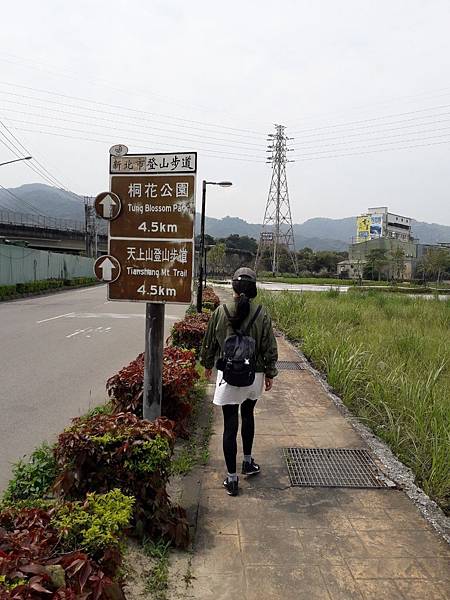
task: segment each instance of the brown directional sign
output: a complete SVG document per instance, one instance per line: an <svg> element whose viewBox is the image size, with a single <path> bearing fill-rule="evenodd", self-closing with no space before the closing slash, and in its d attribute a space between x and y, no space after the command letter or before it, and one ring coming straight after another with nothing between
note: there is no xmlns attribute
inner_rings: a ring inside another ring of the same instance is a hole
<svg viewBox="0 0 450 600"><path fill-rule="evenodd" d="M115 194L111 192L103 192L96 196L94 205L96 213L99 217L104 219L111 220L116 219L121 211L121 202L119 197Z"/></svg>
<svg viewBox="0 0 450 600"><path fill-rule="evenodd" d="M97 278L98 279L107 283L111 283L119 278L121 271L121 266L118 260L114 256L106 255L98 258L94 265L94 272Z"/></svg>
<svg viewBox="0 0 450 600"><path fill-rule="evenodd" d="M193 241L117 239L110 238L110 253L120 263L121 272L118 278L109 284L108 299L113 300L125 300L155 302L189 303L191 299L191 287L193 256Z"/></svg>
<svg viewBox="0 0 450 600"><path fill-rule="evenodd" d="M110 191L99 194L94 202L97 215L109 221L109 254L96 260L94 269L97 278L108 283L108 296L110 300L138 301L150 303L191 303L192 287L194 243L195 191L197 163L197 154L193 152L146 154L142 155L128 154L125 144L117 144L110 149Z"/></svg>
<svg viewBox="0 0 450 600"><path fill-rule="evenodd" d="M110 237L126 237L148 239L189 239L193 237L195 208L195 179L194 175L177 174L149 175L137 174L133 175L111 176L111 191L120 198L122 208L119 215L110 225Z"/></svg>

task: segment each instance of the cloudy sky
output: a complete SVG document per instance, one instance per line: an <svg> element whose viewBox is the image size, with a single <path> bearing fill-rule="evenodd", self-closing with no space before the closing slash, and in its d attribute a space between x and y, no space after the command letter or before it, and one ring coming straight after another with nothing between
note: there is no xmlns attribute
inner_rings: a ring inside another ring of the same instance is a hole
<svg viewBox="0 0 450 600"><path fill-rule="evenodd" d="M41 163L1 166L0 184L8 188L35 181L58 181L79 194L95 195L108 186L107 164L108 148L116 142L126 143L132 152L199 150L199 178L232 180L233 188L211 188L208 197L208 215L217 217L230 215L261 222L270 179L270 166L265 163L266 137L276 123L286 124L293 149L290 155L295 161L287 166L293 219L298 223L315 216L341 217L355 215L370 206L388 206L392 211L422 220L450 225L450 4L448 0L308 0L256 0L217 2L202 0L78 0L72 3L61 0L7 2L2 8L2 34L0 42L0 118L10 132L0 126L0 163L28 150Z"/></svg>

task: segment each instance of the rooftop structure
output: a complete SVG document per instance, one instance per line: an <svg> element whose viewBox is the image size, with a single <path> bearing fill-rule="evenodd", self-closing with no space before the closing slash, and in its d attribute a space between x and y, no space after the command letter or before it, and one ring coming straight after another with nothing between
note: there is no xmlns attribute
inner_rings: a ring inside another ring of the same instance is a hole
<svg viewBox="0 0 450 600"><path fill-rule="evenodd" d="M411 218L394 214L389 212L387 207L376 207L374 208L368 208L367 212L357 217L357 230L355 242L359 243L381 238L394 239L406 242L413 240L411 228L412 222Z"/></svg>

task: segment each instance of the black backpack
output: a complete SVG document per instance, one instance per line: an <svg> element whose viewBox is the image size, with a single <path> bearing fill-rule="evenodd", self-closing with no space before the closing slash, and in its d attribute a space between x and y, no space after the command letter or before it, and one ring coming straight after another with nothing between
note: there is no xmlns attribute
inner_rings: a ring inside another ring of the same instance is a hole
<svg viewBox="0 0 450 600"><path fill-rule="evenodd" d="M222 357L217 362L217 368L223 372L223 380L227 383L236 387L246 387L252 385L255 379L256 359L256 343L254 338L248 335L251 328L261 311L262 307L260 304L257 308L253 316L244 331L233 329L234 333L225 339ZM225 304L224 310L231 326L231 316Z"/></svg>

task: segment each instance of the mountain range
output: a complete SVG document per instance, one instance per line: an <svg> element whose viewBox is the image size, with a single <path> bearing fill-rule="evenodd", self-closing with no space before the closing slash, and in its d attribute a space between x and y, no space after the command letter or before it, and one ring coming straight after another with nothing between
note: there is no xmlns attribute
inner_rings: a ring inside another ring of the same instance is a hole
<svg viewBox="0 0 450 600"><path fill-rule="evenodd" d="M27 184L10 190L0 189L0 211L7 209L12 211L32 214L38 212L44 215L60 218L72 219L84 222L84 198L68 192L43 184ZM356 233L356 221L354 216L337 219L316 217L307 220L302 224L293 224L296 248L310 247L314 250L346 250L351 239ZM245 235L258 239L261 225L257 223L250 223L238 217L227 216L220 219L207 216L205 222L206 232L214 237L226 237L231 234ZM413 235L423 243L450 242L450 226L417 221L413 221ZM196 218L196 231L199 232L200 218Z"/></svg>

